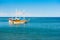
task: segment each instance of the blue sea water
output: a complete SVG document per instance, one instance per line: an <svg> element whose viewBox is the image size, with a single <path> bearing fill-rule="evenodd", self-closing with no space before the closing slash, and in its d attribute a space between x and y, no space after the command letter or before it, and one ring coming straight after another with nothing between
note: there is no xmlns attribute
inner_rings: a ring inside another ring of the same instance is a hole
<svg viewBox="0 0 60 40"><path fill-rule="evenodd" d="M0 40L60 40L60 17L29 17L25 18L28 20L29 18L30 20L28 23L19 25L12 25L8 23L9 17L0 17Z"/></svg>

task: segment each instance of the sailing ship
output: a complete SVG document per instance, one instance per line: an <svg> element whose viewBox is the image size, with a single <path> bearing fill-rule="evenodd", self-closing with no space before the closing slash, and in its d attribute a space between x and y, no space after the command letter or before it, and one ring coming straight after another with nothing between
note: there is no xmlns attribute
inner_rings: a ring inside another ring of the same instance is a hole
<svg viewBox="0 0 60 40"><path fill-rule="evenodd" d="M26 21L24 16L24 20L22 20L17 17L14 18L13 20L13 18L9 18L9 24L23 24L27 22L27 19ZM16 12L16 15L19 16L17 14L19 13Z"/></svg>

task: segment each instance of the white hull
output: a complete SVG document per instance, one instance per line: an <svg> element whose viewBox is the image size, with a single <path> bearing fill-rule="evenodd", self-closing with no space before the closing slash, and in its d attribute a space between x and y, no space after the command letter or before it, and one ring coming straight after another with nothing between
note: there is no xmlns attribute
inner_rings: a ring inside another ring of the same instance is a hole
<svg viewBox="0 0 60 40"><path fill-rule="evenodd" d="M14 23L10 20L9 19L9 24L13 24Z"/></svg>

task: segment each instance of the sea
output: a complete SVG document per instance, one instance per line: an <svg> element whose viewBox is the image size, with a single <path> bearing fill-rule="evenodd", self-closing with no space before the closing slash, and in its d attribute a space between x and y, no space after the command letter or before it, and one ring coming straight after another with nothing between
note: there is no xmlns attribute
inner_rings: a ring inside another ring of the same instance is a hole
<svg viewBox="0 0 60 40"><path fill-rule="evenodd" d="M0 40L60 40L60 17L26 17L26 20L30 20L26 23L24 24L19 24L17 25L13 24L9 24L9 22L8 22L10 17L0 17ZM22 18L23 17L19 18L22 19Z"/></svg>

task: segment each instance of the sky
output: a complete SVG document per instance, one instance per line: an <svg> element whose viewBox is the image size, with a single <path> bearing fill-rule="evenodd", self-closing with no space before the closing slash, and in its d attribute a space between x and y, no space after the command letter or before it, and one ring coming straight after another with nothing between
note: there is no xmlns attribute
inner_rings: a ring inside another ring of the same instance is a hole
<svg viewBox="0 0 60 40"><path fill-rule="evenodd" d="M14 16L22 17L20 16L24 17L22 16L29 17L60 17L60 0L0 0L0 17L16 17ZM16 14L17 12L17 16ZM24 14L23 15L23 13L24 13Z"/></svg>

